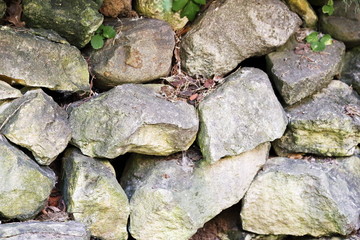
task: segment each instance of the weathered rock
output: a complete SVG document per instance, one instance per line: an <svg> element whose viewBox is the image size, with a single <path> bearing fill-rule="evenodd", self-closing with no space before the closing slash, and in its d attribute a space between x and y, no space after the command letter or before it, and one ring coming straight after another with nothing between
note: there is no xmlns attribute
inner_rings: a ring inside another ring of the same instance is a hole
<svg viewBox="0 0 360 240"><path fill-rule="evenodd" d="M251 185L245 196L241 213L242 225L245 230L262 234L282 234L300 236L304 235L321 236L334 234L347 235L359 228L359 207L360 192L358 187L360 183L360 158L356 156L350 158L335 160L328 160L313 162L309 162L302 159L274 158L268 160L262 171L257 176Z"/></svg>
<svg viewBox="0 0 360 240"><path fill-rule="evenodd" d="M333 41L333 44L326 46L326 49L320 54L309 49L300 53L295 52L294 48L299 48L304 44L294 41L293 43L289 43L288 47L282 50L268 54L266 59L268 68L272 79L277 89L286 103L291 105L315 93L328 85L335 75L339 74L342 61L345 54L345 45L341 42L337 41Z"/></svg>
<svg viewBox="0 0 360 240"><path fill-rule="evenodd" d="M182 101L172 102L165 100L158 95L155 90L141 85L129 84L125 84L117 87L75 108L70 114L70 123L73 130L73 134L72 143L80 148L84 154L93 157L114 158L127 152L133 152L152 155L167 155L188 149L195 140L198 128L198 118L194 107Z"/></svg>
<svg viewBox="0 0 360 240"><path fill-rule="evenodd" d="M28 219L35 216L43 208L52 188L54 187L56 178L54 173L49 167L40 167L31 159L21 151L16 148L9 143L6 138L0 135L0 212L0 216L9 219L17 218L21 220Z"/></svg>
<svg viewBox="0 0 360 240"><path fill-rule="evenodd" d="M283 156L293 152L306 153L311 153L323 156L350 156L354 154L356 146L360 143L360 98L349 86L342 82L333 80L327 87L307 101L285 109L289 118L289 124L284 136L274 142L274 147L278 155Z"/></svg>
<svg viewBox="0 0 360 240"><path fill-rule="evenodd" d="M67 222L24 222L4 224L0 224L0 239L3 240L40 240L38 239L45 240L90 240L90 233L82 223L77 222L73 221Z"/></svg>
<svg viewBox="0 0 360 240"><path fill-rule="evenodd" d="M15 100L6 108L0 117L0 132L6 136L10 141L31 151L37 162L43 165L49 165L66 147L71 138L71 129L67 118L68 116L66 112L56 104L52 98L47 95L40 89L26 92L22 97Z"/></svg>
<svg viewBox="0 0 360 240"><path fill-rule="evenodd" d="M6 3L2 0L0 0L0 17L1 19L4 15L6 11Z"/></svg>
<svg viewBox="0 0 360 240"><path fill-rule="evenodd" d="M119 32L115 40L110 38L102 49L93 51L91 55L91 60L92 70L96 77L95 84L102 88L109 88L124 83L138 83L145 82L167 76L170 72L174 46L175 46L174 33L169 25L162 21L154 19L143 19L138 20L124 19L112 22L115 27Z"/></svg>
<svg viewBox="0 0 360 240"><path fill-rule="evenodd" d="M188 21L187 17L185 17L181 18L179 12L174 13L171 9L172 7L172 1L164 0L136 0L136 9L138 13L147 17L162 20L167 22L171 25L174 30L176 30L180 29L184 27Z"/></svg>
<svg viewBox="0 0 360 240"><path fill-rule="evenodd" d="M332 37L345 43L347 47L351 47L360 46L360 15L359 13L360 7L355 5L355 1L347 1L347 3L344 1L334 1L334 11L333 15L329 16L320 12L319 18L320 28L323 32L330 34Z"/></svg>
<svg viewBox="0 0 360 240"><path fill-rule="evenodd" d="M205 159L210 162L214 162L225 156L233 156L252 149L258 145L281 137L285 130L287 123L286 115L282 107L278 101L274 93L267 75L261 70L254 68L242 68L226 78L226 82L202 101L199 105L200 130L198 137L198 142Z"/></svg>
<svg viewBox="0 0 360 240"><path fill-rule="evenodd" d="M82 155L79 150L74 148L66 151L63 160L64 199L68 208L67 211L73 213L74 219L81 222L85 223L88 227L92 235L107 240L112 240L127 239L127 223L130 211L129 206L128 199L125 193L116 179L115 172L109 161L98 160Z"/></svg>
<svg viewBox="0 0 360 240"><path fill-rule="evenodd" d="M102 1L74 0L70 1L66 0L59 0L55 1L49 0L23 0L23 17L28 27L51 29L58 33L73 45L82 48L90 41L92 35L99 27L102 23L104 17L98 12Z"/></svg>
<svg viewBox="0 0 360 240"><path fill-rule="evenodd" d="M17 89L10 86L10 85L5 82L0 80L0 101L3 100L17 98L22 96L21 91Z"/></svg>
<svg viewBox="0 0 360 240"><path fill-rule="evenodd" d="M300 19L295 13L291 12L285 4L277 0L266 0L262 1L250 0L229 0L227 1L214 1L200 19L185 36L182 41L181 48L181 53L182 65L190 75L200 74L204 76L221 75L228 73L235 68L241 61L252 56L259 56L267 54L276 48L284 44L301 23Z"/></svg>
<svg viewBox="0 0 360 240"><path fill-rule="evenodd" d="M129 231L134 238L140 240L150 239L165 240L171 239L182 240L187 240L206 222L225 209L240 201L255 175L266 160L270 144L262 144L253 150L237 156L225 158L213 164L209 164L205 162L194 162L198 156L191 151L172 157L164 158L136 155L131 158L121 180L122 185L130 198L131 209Z"/></svg>
<svg viewBox="0 0 360 240"><path fill-rule="evenodd" d="M343 66L341 73L341 81L342 81L353 87L355 91L359 94L360 94L360 47L357 47L346 53Z"/></svg>
<svg viewBox="0 0 360 240"><path fill-rule="evenodd" d="M14 83L21 84L26 86L43 87L55 90L70 91L89 90L89 76L87 63L82 56L79 50L71 46L63 39L58 36L55 32L34 30L29 29L17 30L7 27L0 27L0 60L0 80L4 80L11 84Z"/></svg>
<svg viewBox="0 0 360 240"><path fill-rule="evenodd" d="M317 25L318 18L316 14L307 0L286 0L287 3L292 11L296 12L304 21L304 26L307 27L312 28L316 28L316 23Z"/></svg>
<svg viewBox="0 0 360 240"><path fill-rule="evenodd" d="M105 16L116 18L118 15L125 15L125 16L129 15L132 9L131 0L104 0L102 5L100 9L100 12Z"/></svg>

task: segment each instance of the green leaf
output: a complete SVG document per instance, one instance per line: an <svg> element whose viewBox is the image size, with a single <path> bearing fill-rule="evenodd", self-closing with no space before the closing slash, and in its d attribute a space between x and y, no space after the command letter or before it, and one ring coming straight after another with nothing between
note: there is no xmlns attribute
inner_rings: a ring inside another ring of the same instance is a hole
<svg viewBox="0 0 360 240"><path fill-rule="evenodd" d="M318 32L315 31L311 33L306 37L306 41L309 43L316 42L319 40Z"/></svg>
<svg viewBox="0 0 360 240"><path fill-rule="evenodd" d="M326 47L324 43L317 41L319 42L312 42L311 45L311 49L315 52L319 52L325 50Z"/></svg>
<svg viewBox="0 0 360 240"><path fill-rule="evenodd" d="M190 0L175 0L173 1L172 10L175 12L180 10L184 8L184 7L188 2Z"/></svg>
<svg viewBox="0 0 360 240"><path fill-rule="evenodd" d="M206 0L194 0L194 2L201 5L205 5L206 4Z"/></svg>
<svg viewBox="0 0 360 240"><path fill-rule="evenodd" d="M197 4L190 0L186 5L181 12L180 16L182 17L186 16L189 20L189 21L193 21L195 18L197 13L199 12L200 8Z"/></svg>
<svg viewBox="0 0 360 240"><path fill-rule="evenodd" d="M322 12L325 14L332 15L334 11L334 7L329 5L324 5L322 8Z"/></svg>
<svg viewBox="0 0 360 240"><path fill-rule="evenodd" d="M333 4L333 0L329 0L327 4L327 5L332 6L333 6L334 2Z"/></svg>
<svg viewBox="0 0 360 240"><path fill-rule="evenodd" d="M91 38L91 46L95 49L99 49L103 47L104 43L103 37L97 34L95 35Z"/></svg>
<svg viewBox="0 0 360 240"><path fill-rule="evenodd" d="M333 41L332 37L328 34L325 34L320 40L320 42L324 43L326 45L331 45Z"/></svg>
<svg viewBox="0 0 360 240"><path fill-rule="evenodd" d="M114 28L111 26L105 26L104 25L103 30L102 36L106 38L114 38L116 36L116 32Z"/></svg>

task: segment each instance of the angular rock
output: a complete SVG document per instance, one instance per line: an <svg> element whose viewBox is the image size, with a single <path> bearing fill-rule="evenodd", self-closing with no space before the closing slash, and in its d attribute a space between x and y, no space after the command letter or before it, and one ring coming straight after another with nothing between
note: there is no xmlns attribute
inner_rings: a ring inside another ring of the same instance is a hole
<svg viewBox="0 0 360 240"><path fill-rule="evenodd" d="M358 187L360 183L360 158L356 156L348 158L336 160L320 160L316 162L310 162L302 159L274 158L268 160L262 171L257 176L251 185L245 196L241 213L242 225L245 230L262 234L280 234L300 236L309 235L317 237L337 234L347 235L355 231L360 227L359 216L360 191Z"/></svg>
<svg viewBox="0 0 360 240"><path fill-rule="evenodd" d="M127 239L127 223L130 211L129 206L128 199L125 193L116 179L115 172L109 161L104 161L95 159L82 155L79 150L73 148L66 151L63 160L63 189L64 197L67 207L67 211L73 213L74 219L87 225L92 235L105 240L112 240Z"/></svg>
<svg viewBox="0 0 360 240"><path fill-rule="evenodd" d="M254 149L237 156L225 158L213 164L208 164L204 162L196 162L201 156L192 151L165 158L135 155L129 161L121 181L123 187L130 198L130 206L131 210L129 230L132 236L138 240L156 239L161 240L175 239L180 240L187 240L201 227L209 220L225 209L240 201L255 175L260 168L265 162L269 151L269 144L263 144Z"/></svg>
<svg viewBox="0 0 360 240"><path fill-rule="evenodd" d="M349 86L342 82L334 80L327 87L307 101L285 109L289 118L288 128L283 137L275 141L273 145L277 154L281 156L285 156L289 153L310 153L322 156L350 156L354 154L356 146L360 143L360 98Z"/></svg>
<svg viewBox="0 0 360 240"><path fill-rule="evenodd" d="M11 84L15 83L27 86L40 87L48 88L53 90L68 91L77 91L84 90L89 91L89 76L87 63L78 49L69 45L67 42L52 31L44 31L28 29L17 30L7 27L0 27L0 55L4 57L0 57L0 80L4 80Z"/></svg>
<svg viewBox="0 0 360 240"><path fill-rule="evenodd" d="M74 0L70 1L66 0L59 0L55 1L49 0L23 0L23 17L28 27L50 29L54 30L72 44L80 48L84 47L90 40L92 36L102 23L104 17L98 12L102 1Z"/></svg>
<svg viewBox="0 0 360 240"><path fill-rule="evenodd" d="M163 98L153 89L145 86L133 84L126 84L117 87L75 108L70 114L70 122L73 132L72 143L80 148L84 154L93 157L114 158L127 152L133 152L151 155L167 155L188 149L195 140L198 128L198 119L196 111L194 107L182 101L172 102L168 101Z"/></svg>
<svg viewBox="0 0 360 240"><path fill-rule="evenodd" d="M286 0L287 3L291 10L299 14L304 21L304 26L310 28L316 28L318 18L316 14L307 0Z"/></svg>
<svg viewBox="0 0 360 240"><path fill-rule="evenodd" d="M102 5L100 9L100 12L105 16L116 18L119 14L120 15L128 16L130 13L132 9L131 0L104 0Z"/></svg>
<svg viewBox="0 0 360 240"><path fill-rule="evenodd" d="M341 74L341 81L342 81L353 87L355 91L359 94L360 94L360 47L357 47L346 53Z"/></svg>
<svg viewBox="0 0 360 240"><path fill-rule="evenodd" d="M185 17L181 18L179 12L174 13L171 9L172 7L172 1L164 0L136 0L135 3L136 11L140 14L145 16L149 18L153 18L165 21L169 23L172 27L175 31L184 27L188 21L187 17Z"/></svg>
<svg viewBox="0 0 360 240"><path fill-rule="evenodd" d="M239 63L252 56L259 56L267 54L276 48L284 44L301 23L300 19L295 13L291 12L285 4L277 0L266 0L262 1L250 0L230 0L226 1L214 1L200 19L185 36L182 40L181 47L181 53L182 65L190 75L194 75L198 74L203 76L222 75L227 73L236 68Z"/></svg>
<svg viewBox="0 0 360 240"><path fill-rule="evenodd" d="M47 95L40 89L26 92L22 97L15 100L6 108L0 117L0 132L6 136L10 141L14 143L30 150L38 163L44 165L49 165L66 147L71 138L71 130L67 114L52 98Z"/></svg>
<svg viewBox="0 0 360 240"><path fill-rule="evenodd" d="M175 44L174 33L169 25L162 21L154 19L147 19L143 18L138 20L124 19L118 21L112 22L114 26L119 32L115 40L110 38L102 49L93 51L91 55L90 60L92 66L92 70L96 77L95 83L98 87L107 89L123 83L139 83L154 80L168 75L170 71L172 61L173 51Z"/></svg>
<svg viewBox="0 0 360 240"><path fill-rule="evenodd" d="M86 228L84 224L78 222L72 221L67 222L25 222L2 224L0 226L0 239L13 240L55 240L90 240L90 232Z"/></svg>
<svg viewBox="0 0 360 240"><path fill-rule="evenodd" d="M12 87L8 84L5 82L0 80L0 101L8 99L17 98L22 96L21 91L17 89Z"/></svg>
<svg viewBox="0 0 360 240"><path fill-rule="evenodd" d="M5 15L6 9L6 3L2 0L0 0L0 18L1 18Z"/></svg>
<svg viewBox="0 0 360 240"><path fill-rule="evenodd" d="M285 130L287 123L286 115L282 107L278 101L274 93L267 75L261 70L254 68L243 68L227 77L225 83L203 100L199 105L200 128L197 140L205 159L210 162L214 162L225 156L233 156L252 149L258 145L281 137Z"/></svg>
<svg viewBox="0 0 360 240"><path fill-rule="evenodd" d="M335 75L339 74L342 61L345 54L345 45L341 42L337 41L333 41L333 44L326 46L326 49L320 54L309 49L300 53L293 50L300 47L305 44L302 43L294 42L284 49L279 51L268 54L266 59L268 68L272 79L278 91L286 103L290 105L295 103L315 93L328 85Z"/></svg>
<svg viewBox="0 0 360 240"><path fill-rule="evenodd" d="M324 32L330 34L334 38L343 42L344 42L347 47L353 47L360 46L360 16L359 12L360 8L359 6L355 4L355 1L347 1L347 3L344 1L334 1L334 11L333 15L329 16L321 12L319 16L320 29Z"/></svg>
<svg viewBox="0 0 360 240"><path fill-rule="evenodd" d="M13 146L0 134L0 216L7 219L13 219L15 218L21 220L30 219L40 212L48 198L53 187L54 187L56 178L54 173L49 167L40 167L31 159L21 151Z"/></svg>

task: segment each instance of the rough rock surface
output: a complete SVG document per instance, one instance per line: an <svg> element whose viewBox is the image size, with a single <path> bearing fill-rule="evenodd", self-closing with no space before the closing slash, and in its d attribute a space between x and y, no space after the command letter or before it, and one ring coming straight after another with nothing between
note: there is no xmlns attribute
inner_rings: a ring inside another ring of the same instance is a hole
<svg viewBox="0 0 360 240"><path fill-rule="evenodd" d="M194 107L182 101L172 102L168 101L157 94L155 90L141 85L131 84L126 84L117 87L73 109L70 115L70 123L73 130L73 134L72 143L80 148L84 154L93 157L114 158L127 152L133 152L151 155L167 155L188 149L195 140L198 128L198 119L196 111Z"/></svg>
<svg viewBox="0 0 360 240"><path fill-rule="evenodd" d="M2 0L0 0L0 17L1 19L4 15L6 11L6 3Z"/></svg>
<svg viewBox="0 0 360 240"><path fill-rule="evenodd" d="M16 148L9 143L6 138L0 135L0 212L0 216L4 218L11 219L15 218L22 220L28 219L35 216L44 206L51 191L55 184L55 175L53 171L47 167L40 167L31 159L21 151Z"/></svg>
<svg viewBox="0 0 360 240"><path fill-rule="evenodd" d="M301 236L305 235L320 236L335 234L347 235L355 231L360 227L359 216L360 191L358 187L360 183L360 158L356 156L348 158L336 160L322 160L311 162L302 159L274 158L268 160L262 171L257 176L251 185L245 196L241 213L242 225L245 230L262 234L290 235Z"/></svg>
<svg viewBox="0 0 360 240"><path fill-rule="evenodd" d="M243 60L252 56L259 56L267 54L276 48L284 44L301 23L300 19L295 13L291 12L285 4L277 0L265 0L261 1L253 0L229 0L227 1L214 1L201 18L183 38L181 46L182 65L190 75L200 74L204 76L221 75L225 74L231 71Z"/></svg>
<svg viewBox="0 0 360 240"><path fill-rule="evenodd" d="M292 11L296 12L304 21L304 26L310 28L316 28L318 18L316 14L307 0L286 0L286 2Z"/></svg>
<svg viewBox="0 0 360 240"><path fill-rule="evenodd" d="M225 158L213 164L209 164L202 161L196 162L202 156L191 151L171 157L165 158L136 155L131 158L120 182L130 198L130 206L131 210L129 231L136 240L146 240L150 239L165 240L172 239L187 240L201 227L209 220L225 209L240 201L260 167L265 163L269 149L269 144L263 144L252 150L237 156Z"/></svg>
<svg viewBox="0 0 360 240"><path fill-rule="evenodd" d="M80 48L85 46L90 40L92 35L99 27L102 23L104 17L98 11L101 5L101 1L77 0L67 1L69 0L59 0L55 1L51 0L23 0L23 17L28 27L50 29L54 30L72 44Z"/></svg>
<svg viewBox="0 0 360 240"><path fill-rule="evenodd" d="M343 81L349 85L351 85L358 94L360 94L360 47L357 47L346 53L343 66L341 73L341 81Z"/></svg>
<svg viewBox="0 0 360 240"><path fill-rule="evenodd" d="M3 100L17 98L22 96L21 91L17 89L10 86L10 85L5 82L0 80L0 101Z"/></svg>
<svg viewBox="0 0 360 240"><path fill-rule="evenodd" d="M102 5L100 9L100 12L105 16L116 18L118 15L125 15L125 16L130 14L132 8L131 1L132 0L104 0Z"/></svg>
<svg viewBox="0 0 360 240"><path fill-rule="evenodd" d="M319 17L320 29L324 32L330 34L332 37L345 43L347 47L354 47L360 45L360 21L359 6L356 6L354 1L349 1L348 0L346 4L345 1L334 1L334 13L330 16L320 13ZM352 3L348 6L349 2Z"/></svg>
<svg viewBox="0 0 360 240"><path fill-rule="evenodd" d="M0 117L0 132L6 136L10 141L31 151L37 162L43 165L49 165L66 147L71 138L71 130L67 113L50 97L40 89L28 91L20 98L14 100L4 111Z"/></svg>
<svg viewBox="0 0 360 240"><path fill-rule="evenodd" d="M109 39L107 43L102 49L93 51L91 55L90 60L92 66L92 70L96 77L95 84L99 87L107 89L122 83L138 83L145 82L167 76L170 72L174 47L175 45L174 33L169 25L162 21L155 19L147 19L143 18L138 20L124 19L112 22L112 25L117 29L118 33L115 39Z"/></svg>
<svg viewBox="0 0 360 240"><path fill-rule="evenodd" d="M48 88L54 90L70 91L89 90L89 76L87 63L78 49L69 45L65 40L61 38L53 31L44 31L28 29L16 31L15 29L4 26L0 28L0 61L0 80L4 80L11 84L15 83L27 86Z"/></svg>
<svg viewBox="0 0 360 240"><path fill-rule="evenodd" d="M63 189L64 197L67 207L67 211L73 213L74 219L81 222L85 223L88 227L92 235L102 239L111 240L127 239L127 223L130 211L129 206L128 199L124 191L116 179L115 172L109 161L95 159L82 155L79 150L74 148L66 151L63 160L63 177L64 185Z"/></svg>
<svg viewBox="0 0 360 240"><path fill-rule="evenodd" d="M301 53L294 51L294 48L300 48L301 43L297 43L289 44L289 47L279 51L268 54L266 59L268 68L273 81L280 94L286 103L290 105L295 103L315 93L328 85L335 75L339 74L342 61L345 54L345 45L341 42L337 41L333 41L333 44L326 46L326 49L322 53L314 52L310 49Z"/></svg>
<svg viewBox="0 0 360 240"><path fill-rule="evenodd" d="M281 137L285 130L287 123L286 115L282 107L278 101L274 93L267 75L261 70L254 68L242 68L229 76L225 79L225 83L212 93L205 98L199 105L200 130L198 137L198 142L205 159L210 162L214 162L225 156L233 156L252 149L258 145Z"/></svg>
<svg viewBox="0 0 360 240"><path fill-rule="evenodd" d="M55 240L90 240L90 232L86 228L84 224L78 222L72 221L67 222L24 222L18 223L0 224L0 239L13 240Z"/></svg>
<svg viewBox="0 0 360 240"><path fill-rule="evenodd" d="M360 98L352 88L342 82L334 80L327 87L307 101L285 109L289 118L288 128L283 136L273 144L278 155L283 156L289 153L310 153L325 156L350 156L354 154L356 146L360 143Z"/></svg>

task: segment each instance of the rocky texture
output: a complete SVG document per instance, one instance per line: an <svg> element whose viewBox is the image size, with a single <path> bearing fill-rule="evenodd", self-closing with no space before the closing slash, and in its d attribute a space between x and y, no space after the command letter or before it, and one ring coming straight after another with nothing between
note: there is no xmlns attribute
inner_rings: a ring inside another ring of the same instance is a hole
<svg viewBox="0 0 360 240"><path fill-rule="evenodd" d="M98 11L101 5L101 1L75 0L70 1L66 0L59 0L55 1L49 0L23 0L23 17L28 27L51 29L55 31L65 38L72 44L80 48L85 46L90 40L93 34L103 22L103 16Z"/></svg>
<svg viewBox="0 0 360 240"><path fill-rule="evenodd" d="M6 11L6 3L2 0L0 0L0 17L1 19L4 15Z"/></svg>
<svg viewBox="0 0 360 240"><path fill-rule="evenodd" d="M225 74L231 71L243 60L252 56L259 56L267 54L276 48L284 44L294 32L301 22L297 15L289 10L286 5L277 0L266 0L262 1L250 0L229 0L227 1L214 1L201 18L183 38L181 46L182 65L190 75L200 74L204 76L221 75Z"/></svg>
<svg viewBox="0 0 360 240"><path fill-rule="evenodd" d="M130 211L127 196L119 184L116 179L115 172L109 161L98 160L82 155L79 150L73 148L66 151L63 160L63 182L64 186L63 191L68 213L72 213L75 220L85 223L88 227L92 235L105 240L112 240L127 239L127 223Z"/></svg>
<svg viewBox="0 0 360 240"><path fill-rule="evenodd" d="M355 149L360 141L360 98L349 86L342 82L333 80L327 87L307 101L285 109L289 118L288 128L283 137L275 141L274 146L277 154L284 156L288 153L296 152L305 153L311 153L323 156L350 156L355 153Z"/></svg>
<svg viewBox="0 0 360 240"><path fill-rule="evenodd" d="M167 155L188 149L195 140L198 128L198 118L194 107L182 101L172 102L162 98L152 89L141 85L129 84L125 84L117 87L75 108L70 115L70 123L73 130L73 134L72 143L80 148L85 155L95 157L114 158L127 152L134 152L151 155Z"/></svg>
<svg viewBox="0 0 360 240"><path fill-rule="evenodd" d="M334 1L334 13L330 17L320 12L319 18L320 28L323 32L328 33L334 38L341 41L345 43L347 47L354 47L360 45L360 21L359 6L356 7L354 1L350 1L349 0L347 5L344 1ZM352 4L348 5L349 2Z"/></svg>
<svg viewBox="0 0 360 240"><path fill-rule="evenodd" d="M92 66L92 70L96 77L95 84L99 87L107 89L123 83L138 83L145 82L167 76L170 72L172 60L173 51L175 44L174 33L169 25L162 21L154 19L147 19L143 18L138 20L124 19L112 22L118 33L115 39L109 39L107 43L102 49L93 51L90 60Z"/></svg>
<svg viewBox="0 0 360 240"><path fill-rule="evenodd" d="M346 53L343 66L341 73L341 81L343 81L354 88L357 92L358 93L360 94L360 47L357 47Z"/></svg>
<svg viewBox="0 0 360 240"><path fill-rule="evenodd" d="M265 162L269 148L269 144L263 144L253 150L237 156L225 158L213 164L193 161L198 159L196 154L191 151L171 157L164 158L136 155L131 158L121 180L122 185L130 198L130 206L131 210L129 231L135 239L142 240L149 239L166 240L170 239L187 240L206 222L225 209L240 201L256 173Z"/></svg>
<svg viewBox="0 0 360 240"><path fill-rule="evenodd" d="M53 171L46 167L39 167L35 162L22 152L13 146L0 134L0 215L2 218L11 219L15 218L21 220L28 219L35 216L43 208L52 188L55 184L55 175Z"/></svg>
<svg viewBox="0 0 360 240"><path fill-rule="evenodd" d="M345 54L345 45L341 42L337 41L333 41L333 44L326 46L326 49L320 54L309 49L303 51L294 49L299 49L305 44L294 41L293 43L289 43L288 47L282 50L268 54L266 60L270 75L278 91L286 103L290 105L295 103L315 93L328 85L335 75L339 74L342 61Z"/></svg>
<svg viewBox="0 0 360 240"><path fill-rule="evenodd" d="M138 13L145 16L145 17L159 19L167 22L171 25L174 30L176 30L180 29L184 27L188 21L187 17L185 17L181 18L179 12L174 13L171 9L172 7L172 1L164 0L136 0L135 3L136 9Z"/></svg>
<svg viewBox="0 0 360 240"><path fill-rule="evenodd" d="M359 207L360 192L358 187L360 183L360 157L353 157L336 160L328 160L313 162L309 162L302 159L297 160L285 158L277 158L269 159L263 169L257 176L251 185L244 199L243 206L241 213L242 225L245 230L262 234L283 234L299 236L306 235L311 235L315 237L334 234L347 235L359 228Z"/></svg>
<svg viewBox="0 0 360 240"><path fill-rule="evenodd" d="M18 223L0 224L0 239L13 240L55 240L90 240L90 233L82 223L77 222L73 221L67 222L28 222Z"/></svg>
<svg viewBox="0 0 360 240"><path fill-rule="evenodd" d="M48 88L54 90L70 91L89 90L88 76L89 76L87 63L81 55L80 51L74 47L70 46L65 40L61 38L53 31L45 31L26 29L18 30L4 26L0 28L0 61L0 80L4 80L11 84L15 83L27 86Z"/></svg>
<svg viewBox="0 0 360 240"><path fill-rule="evenodd" d="M31 151L37 162L43 165L49 165L66 147L71 138L71 129L67 118L68 116L66 112L56 104L52 98L47 95L40 89L26 92L22 97L15 100L4 110L0 117L0 132L6 136L10 141Z"/></svg>
<svg viewBox="0 0 360 240"><path fill-rule="evenodd" d="M205 159L210 162L214 162L225 156L233 156L252 149L258 145L281 137L285 130L287 122L284 110L278 101L274 93L267 75L261 70L254 68L242 68L229 76L225 79L225 83L203 100L199 105L200 130L198 137L198 142Z"/></svg>
<svg viewBox="0 0 360 240"><path fill-rule="evenodd" d="M299 14L304 21L304 26L310 28L316 28L316 23L317 25L318 18L316 14L307 0L286 0L287 3L291 10Z"/></svg>
<svg viewBox="0 0 360 240"><path fill-rule="evenodd" d="M131 1L132 0L104 0L102 5L100 9L100 12L105 16L116 18L118 15L124 15L126 16L130 14L132 8Z"/></svg>
<svg viewBox="0 0 360 240"><path fill-rule="evenodd" d="M10 85L3 81L0 81L0 101L3 100L15 98L21 97L22 95L20 91L20 90L17 89L10 86Z"/></svg>

